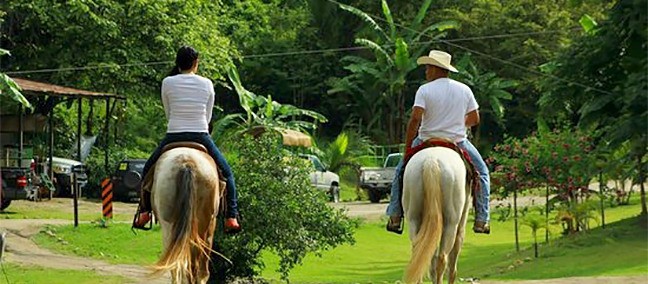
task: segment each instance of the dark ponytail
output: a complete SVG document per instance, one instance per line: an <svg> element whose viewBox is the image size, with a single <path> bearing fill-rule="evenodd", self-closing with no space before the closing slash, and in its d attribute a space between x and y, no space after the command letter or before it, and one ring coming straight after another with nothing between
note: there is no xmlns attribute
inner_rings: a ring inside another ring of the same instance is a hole
<svg viewBox="0 0 648 284"><path fill-rule="evenodd" d="M171 71L169 72L169 76L179 75L183 70L187 70L193 67L194 61L198 59L199 55L198 51L193 48L189 46L182 46L177 52L176 57L175 64Z"/></svg>

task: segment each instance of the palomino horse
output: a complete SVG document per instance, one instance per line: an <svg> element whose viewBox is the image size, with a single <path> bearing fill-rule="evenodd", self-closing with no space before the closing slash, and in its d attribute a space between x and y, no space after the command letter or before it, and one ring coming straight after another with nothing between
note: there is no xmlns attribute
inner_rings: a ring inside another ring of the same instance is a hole
<svg viewBox="0 0 648 284"><path fill-rule="evenodd" d="M206 283L209 276L209 258L214 230L216 225L215 216L219 207L219 179L215 162L207 153L191 148L181 147L166 151L156 163L151 194L153 212L161 224L164 249L158 261L153 268L153 274L162 274L166 272L170 272L173 283Z"/></svg>
<svg viewBox="0 0 648 284"><path fill-rule="evenodd" d="M454 283L457 275L457 261L464 239L466 221L470 204L471 189L466 186L466 166L458 153L451 149L444 147L433 147L424 149L415 154L409 161L404 172L403 188L403 206L406 217L409 223L409 235L412 242L412 256L405 273L405 283L421 283L429 270L431 279L435 283L441 283L447 265L449 269L449 283Z"/></svg>

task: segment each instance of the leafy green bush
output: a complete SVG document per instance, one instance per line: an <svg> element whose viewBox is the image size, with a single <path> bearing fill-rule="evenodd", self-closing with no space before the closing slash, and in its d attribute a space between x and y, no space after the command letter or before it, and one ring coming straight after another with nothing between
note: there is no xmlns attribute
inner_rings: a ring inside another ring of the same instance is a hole
<svg viewBox="0 0 648 284"><path fill-rule="evenodd" d="M319 253L345 243L354 243L353 230L357 227L357 223L346 216L342 210L330 207L326 204L327 198L325 193L312 187L309 180L309 168L303 159L293 158L282 149L271 135L264 135L254 140L247 136L239 140L237 160L230 161L236 178L243 231L235 236L217 235L215 239L220 251L234 262L234 266L230 273L229 277L247 277L258 275L264 266L261 256L265 250L274 253L280 257L280 266L278 270L282 274L282 278L287 279L290 270L301 262L307 253Z"/></svg>

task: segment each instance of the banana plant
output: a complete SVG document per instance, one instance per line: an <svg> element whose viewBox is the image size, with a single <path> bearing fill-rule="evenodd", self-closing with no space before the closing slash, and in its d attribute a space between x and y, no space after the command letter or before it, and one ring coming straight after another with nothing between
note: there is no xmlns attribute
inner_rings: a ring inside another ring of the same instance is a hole
<svg viewBox="0 0 648 284"><path fill-rule="evenodd" d="M23 96L21 92L21 88L17 85L15 81L10 78L9 76L4 73L0 73L0 97L7 97L19 103L25 107L32 109L33 108L29 101ZM0 56L10 55L9 51L0 48Z"/></svg>
<svg viewBox="0 0 648 284"><path fill-rule="evenodd" d="M407 27L402 28L396 24L386 0L381 0L384 25L379 23L375 18L361 10L345 4L338 4L340 8L358 17L370 28L372 38L356 37L355 43L372 51L374 57L370 59L360 56L352 55L342 58L347 64L344 68L351 73L344 78L331 80L329 94L348 95L347 105L351 106L363 125L365 132L371 133L372 127L381 127L381 136L387 136L387 140L392 143L400 141L403 137L405 107L404 92L407 75L417 67L416 59L428 51L431 41L446 35L443 31L457 27L457 23L453 21L444 21L427 26L420 30L424 19L427 14L432 1L426 0L419 9L415 17Z"/></svg>
<svg viewBox="0 0 648 284"><path fill-rule="evenodd" d="M303 131L315 130L320 123L328 122L326 118L320 113L313 111L299 108L293 105L287 104L282 104L273 100L271 95L263 96L258 95L244 88L241 81L236 67L232 65L227 70L228 77L234 87L235 92L238 94L240 104L246 113L242 116L240 125L241 131L247 131L257 126L280 130L281 128ZM234 119L240 117L230 117Z"/></svg>
<svg viewBox="0 0 648 284"><path fill-rule="evenodd" d="M508 90L518 85L517 81L500 78L495 72L485 72L479 69L476 64L472 61L470 53L463 55L457 63L457 67L460 72L455 75L458 80L470 86L480 107L480 114L484 117L482 121L491 119L501 127L504 127L505 108L502 101L508 101L512 100L513 96ZM480 123L475 134L475 143L478 143L481 136L481 129L485 128L485 123Z"/></svg>

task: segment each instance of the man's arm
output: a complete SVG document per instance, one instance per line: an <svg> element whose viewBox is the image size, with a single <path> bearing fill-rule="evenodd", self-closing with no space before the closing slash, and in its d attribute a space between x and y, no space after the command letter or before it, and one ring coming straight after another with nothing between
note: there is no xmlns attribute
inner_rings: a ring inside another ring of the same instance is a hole
<svg viewBox="0 0 648 284"><path fill-rule="evenodd" d="M479 113L477 109L476 109L466 114L465 119L465 123L466 127L470 128L471 127L479 124L480 122L480 118Z"/></svg>
<svg viewBox="0 0 648 284"><path fill-rule="evenodd" d="M406 150L411 148L411 146L413 141L416 137L424 111L423 107L414 106L412 110L411 116L407 126L406 137Z"/></svg>

